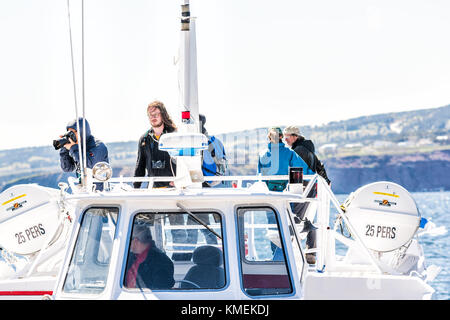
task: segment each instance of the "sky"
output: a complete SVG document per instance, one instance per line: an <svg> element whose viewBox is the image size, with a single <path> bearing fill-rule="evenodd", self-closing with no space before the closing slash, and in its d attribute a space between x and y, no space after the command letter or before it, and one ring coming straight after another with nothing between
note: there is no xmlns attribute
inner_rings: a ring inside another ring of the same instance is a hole
<svg viewBox="0 0 450 320"><path fill-rule="evenodd" d="M208 133L216 134L277 125L317 125L367 115L440 107L450 104L450 0L277 0L191 0L191 14L196 17L197 35L199 100L200 112L206 115ZM163 101L176 123L181 118L176 67L174 61L178 53L181 0L85 0L84 110L94 136L105 142L137 140L149 127L146 111L147 104L156 99ZM75 103L72 77L67 0L0 0L0 143L0 150L33 146L51 145L53 139L64 133L67 122L75 118ZM81 72L81 0L70 0L71 25L73 34L74 60L79 116L83 108Z"/></svg>

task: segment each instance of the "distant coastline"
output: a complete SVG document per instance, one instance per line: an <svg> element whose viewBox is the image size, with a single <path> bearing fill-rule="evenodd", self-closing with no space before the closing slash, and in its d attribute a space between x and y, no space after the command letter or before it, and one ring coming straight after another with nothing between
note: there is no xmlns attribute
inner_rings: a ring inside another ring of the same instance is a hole
<svg viewBox="0 0 450 320"><path fill-rule="evenodd" d="M401 185L411 192L450 190L450 105L438 108L376 115L340 121L317 127L301 126L300 130L306 137L314 142L317 154L324 163L334 192L340 194L347 194L368 183L378 181L391 181ZM0 150L0 192L12 185L22 183L38 183L44 186L57 187L58 182L66 180L70 174L62 173L59 167L59 153L50 146L21 148L9 150ZM230 175L240 175L255 174L258 154L266 145L267 128L258 128L216 135L224 142L229 162ZM114 176L132 176L137 153L137 141L107 143Z"/></svg>

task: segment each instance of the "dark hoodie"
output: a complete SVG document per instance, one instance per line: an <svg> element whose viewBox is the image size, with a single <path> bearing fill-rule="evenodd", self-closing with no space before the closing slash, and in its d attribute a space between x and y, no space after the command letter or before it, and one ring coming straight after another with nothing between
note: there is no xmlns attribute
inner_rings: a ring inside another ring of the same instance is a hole
<svg viewBox="0 0 450 320"><path fill-rule="evenodd" d="M87 167L92 169L97 162L109 162L107 149L104 143L96 139L92 136L89 124L87 120L85 120L86 128L83 127L84 119L80 117L78 120L80 131L80 139L79 143L74 145L68 150L64 147L60 149L60 159L61 167L64 172L71 172L76 170L78 176L80 172L79 144L85 143L84 142L84 135L86 132L86 163ZM67 124L66 129L67 131L71 128L78 131L76 118Z"/></svg>
<svg viewBox="0 0 450 320"><path fill-rule="evenodd" d="M322 163L315 154L315 148L313 143L311 140L307 140L303 137L300 136L293 144L291 148L305 161L309 168L310 168L315 172L324 178L329 185L330 181L328 177L325 169Z"/></svg>
<svg viewBox="0 0 450 320"><path fill-rule="evenodd" d="M291 148L305 161L309 168L316 172L316 166L315 159L314 155L315 149L313 142L311 140L307 140L303 137L298 137L298 138L293 144Z"/></svg>

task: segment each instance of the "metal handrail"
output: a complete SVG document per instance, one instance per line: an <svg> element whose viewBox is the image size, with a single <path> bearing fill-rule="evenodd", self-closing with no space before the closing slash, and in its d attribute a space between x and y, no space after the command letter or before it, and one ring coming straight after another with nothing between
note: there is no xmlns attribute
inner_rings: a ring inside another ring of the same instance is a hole
<svg viewBox="0 0 450 320"><path fill-rule="evenodd" d="M223 181L221 182L230 181L236 181L237 183L236 188L242 188L243 181L261 181L284 180L289 181L289 175L272 175L268 176L258 175L245 175L243 176L204 176L203 181ZM173 176L149 177L125 177L121 176L119 177L113 177L106 181L101 181L93 177L91 178L92 182L108 184L120 184L138 182L148 182L149 184L147 188L152 189L154 182L175 182L178 178ZM78 180L74 177L69 177L68 182L70 187L74 192L78 190L77 186L80 185ZM305 175L304 180L318 179L315 177L318 175ZM313 184L309 183L307 191L311 190Z"/></svg>
<svg viewBox="0 0 450 320"><path fill-rule="evenodd" d="M244 176L205 176L203 181L224 181L247 180L255 181L278 180L288 180L290 176L286 175L272 175L268 176L256 175L246 175ZM108 180L109 183L132 182L168 182L175 181L176 177L171 176L163 177L122 177L114 177ZM311 179L315 177L315 175L305 175L303 179L307 180ZM94 178L93 178L93 182L103 182Z"/></svg>
<svg viewBox="0 0 450 320"><path fill-rule="evenodd" d="M335 196L326 182L322 177L318 177L319 182L327 193L331 202L335 207L338 211L338 215L343 218L343 219L356 241L354 242L359 245L362 252L364 254L368 257L370 262L374 265L379 273L383 273L382 267L378 261L374 257L370 251L365 245L360 237L359 237L350 221L340 206L338 201ZM336 228L335 224L333 231Z"/></svg>

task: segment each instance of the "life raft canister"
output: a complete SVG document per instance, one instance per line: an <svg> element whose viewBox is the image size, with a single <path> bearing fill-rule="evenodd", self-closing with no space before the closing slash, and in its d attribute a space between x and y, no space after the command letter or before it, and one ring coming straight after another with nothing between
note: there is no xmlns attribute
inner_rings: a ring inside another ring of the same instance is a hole
<svg viewBox="0 0 450 320"><path fill-rule="evenodd" d="M356 232L367 248L380 252L387 252L397 249L406 244L410 241L418 229L421 221L420 213L414 200L408 191L401 186L391 182L380 181L366 185L358 189L348 197L344 204L345 213Z"/></svg>
<svg viewBox="0 0 450 320"><path fill-rule="evenodd" d="M57 201L59 194L59 190L33 185L17 185L7 189L0 194L0 246L13 253L24 255L32 254L40 250L47 241L49 236L53 236L59 224L59 207Z"/></svg>

